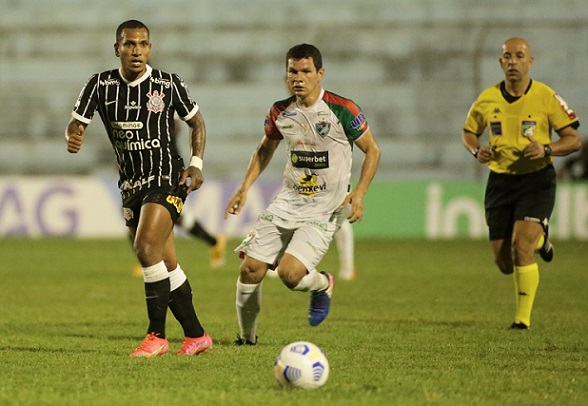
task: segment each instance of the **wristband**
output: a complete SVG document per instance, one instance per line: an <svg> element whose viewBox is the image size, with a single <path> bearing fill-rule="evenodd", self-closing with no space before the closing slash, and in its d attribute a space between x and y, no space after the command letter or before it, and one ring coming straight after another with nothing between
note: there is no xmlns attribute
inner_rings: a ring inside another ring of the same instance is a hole
<svg viewBox="0 0 588 406"><path fill-rule="evenodd" d="M188 166L192 166L202 170L203 166L203 162L202 158L196 156L192 156L191 158L190 165Z"/></svg>
<svg viewBox="0 0 588 406"><path fill-rule="evenodd" d="M552 154L552 149L550 145L549 144L545 144L547 145L544 145L544 156L547 157L551 156Z"/></svg>
<svg viewBox="0 0 588 406"><path fill-rule="evenodd" d="M479 148L476 148L471 151L471 152L474 157L475 158L477 159L479 151Z"/></svg>

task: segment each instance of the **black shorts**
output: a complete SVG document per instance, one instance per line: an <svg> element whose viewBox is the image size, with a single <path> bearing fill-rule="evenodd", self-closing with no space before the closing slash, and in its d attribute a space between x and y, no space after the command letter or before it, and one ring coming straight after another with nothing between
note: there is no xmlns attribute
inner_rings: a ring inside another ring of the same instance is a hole
<svg viewBox="0 0 588 406"><path fill-rule="evenodd" d="M556 188L556 174L554 166L550 165L538 171L523 175L512 175L490 172L486 189L485 198L486 221L489 228L489 234L490 240L506 239L511 237L515 220L527 220L546 224L552 213L555 204Z"/></svg>
<svg viewBox="0 0 588 406"><path fill-rule="evenodd" d="M135 193L123 199L123 215L127 227L137 228L138 224L142 205L146 203L155 203L160 204L168 210L175 225L180 215L187 196L186 188L178 185L177 187L154 187L141 189Z"/></svg>

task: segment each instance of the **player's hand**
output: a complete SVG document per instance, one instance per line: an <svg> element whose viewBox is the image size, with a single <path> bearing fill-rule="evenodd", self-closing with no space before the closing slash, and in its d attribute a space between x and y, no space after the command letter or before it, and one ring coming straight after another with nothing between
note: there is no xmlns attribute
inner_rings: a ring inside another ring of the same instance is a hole
<svg viewBox="0 0 588 406"><path fill-rule="evenodd" d="M84 140L85 127L82 125L78 125L74 131L70 131L68 127L68 133L66 138L67 142L67 151L71 153L76 153L80 150Z"/></svg>
<svg viewBox="0 0 588 406"><path fill-rule="evenodd" d="M243 191L239 190L232 196L227 205L224 216L225 220L227 219L229 214L236 215L240 213L242 207L244 206L247 199L247 193Z"/></svg>
<svg viewBox="0 0 588 406"><path fill-rule="evenodd" d="M189 166L183 173L180 181L180 185L185 186L188 194L195 190L199 189L202 185L204 181L202 171L194 166ZM186 181L190 178L190 182Z"/></svg>
<svg viewBox="0 0 588 406"><path fill-rule="evenodd" d="M530 144L525 147L523 151L523 156L531 160L541 159L545 157L545 146L535 140L531 139Z"/></svg>
<svg viewBox="0 0 588 406"><path fill-rule="evenodd" d="M339 208L344 210L346 206L350 205L350 212L347 218L350 223L358 222L363 218L364 210L364 200L363 195L355 190L348 194Z"/></svg>
<svg viewBox="0 0 588 406"><path fill-rule="evenodd" d="M477 160L482 163L486 163L493 159L495 155L494 151L491 147L487 146L480 146L477 156Z"/></svg>

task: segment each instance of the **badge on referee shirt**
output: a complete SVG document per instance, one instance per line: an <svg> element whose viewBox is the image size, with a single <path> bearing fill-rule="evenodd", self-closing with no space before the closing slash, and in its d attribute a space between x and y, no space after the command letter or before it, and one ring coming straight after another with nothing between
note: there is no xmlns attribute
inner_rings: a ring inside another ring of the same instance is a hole
<svg viewBox="0 0 588 406"><path fill-rule="evenodd" d="M537 121L523 121L522 124L522 135L525 137L530 137L534 136L536 129L537 125Z"/></svg>

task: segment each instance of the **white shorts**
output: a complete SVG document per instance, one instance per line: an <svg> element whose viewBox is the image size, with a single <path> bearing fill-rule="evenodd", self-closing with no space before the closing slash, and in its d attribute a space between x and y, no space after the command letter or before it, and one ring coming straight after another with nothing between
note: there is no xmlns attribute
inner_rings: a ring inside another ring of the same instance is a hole
<svg viewBox="0 0 588 406"><path fill-rule="evenodd" d="M322 259L327 251L335 233L339 228L344 216L340 215L332 216L329 222L322 222L314 219L303 221L292 221L283 219L265 210L258 218L253 229L234 251L268 264L271 268L275 268L285 253L292 255L302 262L308 270L314 269Z"/></svg>

